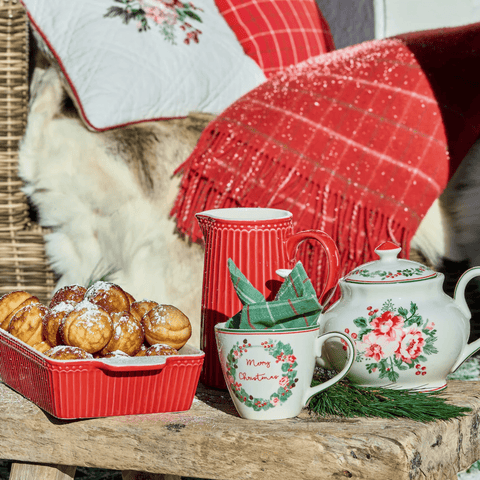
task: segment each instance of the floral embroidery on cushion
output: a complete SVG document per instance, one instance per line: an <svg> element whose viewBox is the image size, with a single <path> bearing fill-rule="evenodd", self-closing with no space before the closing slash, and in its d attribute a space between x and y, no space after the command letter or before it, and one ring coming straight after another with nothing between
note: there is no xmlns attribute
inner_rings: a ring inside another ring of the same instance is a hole
<svg viewBox="0 0 480 480"><path fill-rule="evenodd" d="M191 2L182 2L178 0L113 0L123 6L111 6L104 16L110 18L121 17L126 25L132 20L136 21L136 25L139 32L146 31L152 27L152 24L160 29L166 40L176 45L176 28L186 33L183 42L188 45L191 41L198 43L202 31L191 24L190 21L195 21L202 22L201 17L195 12L204 10L198 7Z"/></svg>

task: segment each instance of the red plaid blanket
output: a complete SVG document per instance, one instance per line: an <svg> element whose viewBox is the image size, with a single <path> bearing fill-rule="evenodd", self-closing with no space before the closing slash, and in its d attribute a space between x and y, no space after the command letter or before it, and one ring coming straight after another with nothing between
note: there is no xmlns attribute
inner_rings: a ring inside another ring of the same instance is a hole
<svg viewBox="0 0 480 480"><path fill-rule="evenodd" d="M236 35L246 54L254 59L268 77L288 66L296 64L306 59L335 49L329 26L314 0L215 0L217 7Z"/></svg>
<svg viewBox="0 0 480 480"><path fill-rule="evenodd" d="M314 57L274 76L233 104L207 127L195 150L182 167L184 173L180 190L173 211L180 230L195 240L202 239L194 214L205 209L225 207L271 207L291 210L297 230L320 229L331 235L339 247L345 274L358 265L374 258L374 247L387 239L403 245L403 255L408 256L410 240L431 204L441 193L455 169L480 133L480 92L477 70L480 59L480 23L463 27L420 32L361 44ZM322 279L323 259L322 249L307 245L300 257L317 288Z"/></svg>

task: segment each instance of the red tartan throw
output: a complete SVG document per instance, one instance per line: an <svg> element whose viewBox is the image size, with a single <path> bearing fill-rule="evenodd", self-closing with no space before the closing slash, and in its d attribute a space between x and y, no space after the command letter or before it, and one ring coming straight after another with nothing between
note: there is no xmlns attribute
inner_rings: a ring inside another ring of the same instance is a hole
<svg viewBox="0 0 480 480"><path fill-rule="evenodd" d="M334 43L329 26L314 0L215 0L217 7L235 34L246 54L252 58L262 69L267 77L272 75L284 68L298 63L311 57L334 50Z"/></svg>
<svg viewBox="0 0 480 480"><path fill-rule="evenodd" d="M408 256L410 240L428 209L440 194L463 157L477 138L480 131L480 89L477 70L480 60L480 23L470 26L409 34L393 38L368 42L318 56L278 74L234 103L207 127L195 150L182 167L184 173L179 193L172 211L180 230L194 240L202 239L194 214L207 209L226 207L272 207L292 211L296 230L321 229L333 237L339 247L344 274L359 265L375 258L374 247L389 239L402 245L404 256ZM308 245L299 257L318 291L323 278L324 260L321 248Z"/></svg>

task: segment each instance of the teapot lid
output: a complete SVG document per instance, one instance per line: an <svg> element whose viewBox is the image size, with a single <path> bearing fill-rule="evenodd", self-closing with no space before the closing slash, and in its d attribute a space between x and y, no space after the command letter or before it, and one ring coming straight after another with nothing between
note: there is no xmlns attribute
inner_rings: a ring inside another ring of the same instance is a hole
<svg viewBox="0 0 480 480"><path fill-rule="evenodd" d="M348 274L344 279L346 282L366 284L384 284L414 282L437 277L438 273L419 263L414 261L397 258L402 248L392 242L388 241L378 246L375 251L381 259L361 265Z"/></svg>

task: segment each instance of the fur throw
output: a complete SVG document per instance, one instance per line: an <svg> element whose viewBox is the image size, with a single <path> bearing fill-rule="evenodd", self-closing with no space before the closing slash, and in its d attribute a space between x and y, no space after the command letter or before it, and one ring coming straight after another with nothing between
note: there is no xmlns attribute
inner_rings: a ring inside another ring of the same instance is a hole
<svg viewBox="0 0 480 480"><path fill-rule="evenodd" d="M175 233L175 224L169 215L178 187L178 179L172 177L174 170L191 152L200 134L211 119L210 115L200 114L183 119L147 123L102 133L92 133L85 128L66 94L56 70L52 67L46 69L36 68L32 82L30 107L26 131L20 147L19 172L25 184L24 191L38 211L39 224L52 230L46 237L46 248L52 267L60 277L57 287L76 283L85 285L112 270L116 272L108 277L139 300L145 298L177 306L192 320L194 333L191 343L198 344L203 262L203 251L198 244L189 244Z"/></svg>

